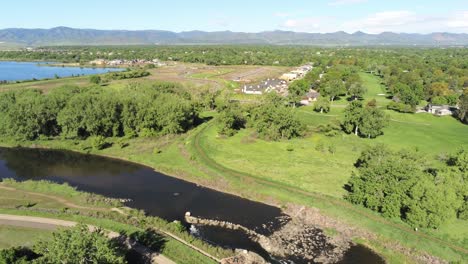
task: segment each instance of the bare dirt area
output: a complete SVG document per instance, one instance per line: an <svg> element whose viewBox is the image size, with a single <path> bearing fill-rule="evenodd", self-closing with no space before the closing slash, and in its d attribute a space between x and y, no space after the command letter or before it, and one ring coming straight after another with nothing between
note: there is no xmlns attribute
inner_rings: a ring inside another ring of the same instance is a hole
<svg viewBox="0 0 468 264"><path fill-rule="evenodd" d="M198 87L205 86L219 88L223 86L222 82L210 79L200 78L195 78L190 76L197 74L209 73L214 70L214 66L207 66L195 64L186 64L178 63L159 68L150 70L151 75L145 79L154 80L172 82L194 85Z"/></svg>
<svg viewBox="0 0 468 264"><path fill-rule="evenodd" d="M249 82L253 82L253 83L261 81L268 78L276 78L280 77L283 73L287 72L292 69L288 67L264 66L233 66L233 72L222 75L223 79L237 81L246 83Z"/></svg>
<svg viewBox="0 0 468 264"><path fill-rule="evenodd" d="M199 86L207 86L216 88L220 88L224 87L225 83L234 81L239 83L256 82L269 78L276 78L290 69L287 67L261 66L212 66L200 64L176 63L159 68L150 70L151 74L147 79L153 80L179 82L179 83L188 84Z"/></svg>

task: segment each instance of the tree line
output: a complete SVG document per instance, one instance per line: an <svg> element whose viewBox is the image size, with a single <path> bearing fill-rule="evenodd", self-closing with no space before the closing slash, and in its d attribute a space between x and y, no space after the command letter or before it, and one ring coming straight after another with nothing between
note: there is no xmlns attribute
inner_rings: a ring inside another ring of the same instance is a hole
<svg viewBox="0 0 468 264"><path fill-rule="evenodd" d="M6 136L12 136L18 139L27 140L32 140L44 137L53 137L60 136L68 138L84 139L91 136L112 137L123 137L150 136L183 133L195 125L199 121L197 104L192 99L190 94L185 92L176 85L167 83L156 83L151 85L135 84L130 84L120 90L109 89L99 86L94 86L83 88L68 86L55 89L46 95L38 90L25 90L0 93L0 134Z"/></svg>
<svg viewBox="0 0 468 264"><path fill-rule="evenodd" d="M247 127L254 129L260 138L275 141L304 136L307 127L296 117L296 110L288 106L285 99L275 93L271 93L266 95L260 103L252 105L242 105L237 102L228 102L217 109L220 113L218 120L219 128L218 132L222 135L231 136L238 132L239 130Z"/></svg>

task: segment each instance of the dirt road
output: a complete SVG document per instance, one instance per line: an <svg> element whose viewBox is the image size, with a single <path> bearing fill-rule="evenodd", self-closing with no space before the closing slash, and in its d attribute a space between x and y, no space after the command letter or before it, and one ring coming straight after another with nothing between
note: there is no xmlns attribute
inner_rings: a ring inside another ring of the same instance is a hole
<svg viewBox="0 0 468 264"><path fill-rule="evenodd" d="M55 230L61 227L75 227L78 223L76 222L57 219L27 216L10 215L4 214L0 214L0 225L6 225L24 227L41 229L48 230ZM175 262L160 254L153 252L146 248L140 245L135 245L131 247L139 253L147 255L151 255L152 263L165 264L175 264ZM107 231L107 235L109 239L116 238L120 236L118 233L111 231ZM87 225L90 230L95 230L97 227L91 225Z"/></svg>

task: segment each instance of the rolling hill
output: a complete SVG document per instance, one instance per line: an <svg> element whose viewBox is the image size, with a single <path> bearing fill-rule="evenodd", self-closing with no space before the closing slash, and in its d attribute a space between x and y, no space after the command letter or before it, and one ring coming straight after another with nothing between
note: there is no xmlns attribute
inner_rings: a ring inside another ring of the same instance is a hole
<svg viewBox="0 0 468 264"><path fill-rule="evenodd" d="M468 45L468 34L441 33L419 34L384 32L380 34L368 34L360 31L350 34L345 32L323 33L306 33L287 31L268 31L256 33L250 33L226 31L211 32L199 31L174 32L159 30L141 30L137 31L123 30L111 30L79 29L64 27L57 27L49 29L32 29L12 28L0 30L0 47L15 46L37 46L72 45L133 45L174 44L259 44L282 45L347 45L354 46L377 45L400 45L407 46L414 45L433 46Z"/></svg>

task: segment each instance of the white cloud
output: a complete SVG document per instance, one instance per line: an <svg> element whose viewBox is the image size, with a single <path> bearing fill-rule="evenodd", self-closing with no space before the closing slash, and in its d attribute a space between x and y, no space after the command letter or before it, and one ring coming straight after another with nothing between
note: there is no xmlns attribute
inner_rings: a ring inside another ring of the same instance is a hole
<svg viewBox="0 0 468 264"><path fill-rule="evenodd" d="M322 29L321 25L324 24L325 19L320 17L315 17L317 18L308 18L290 19L286 20L281 26L281 28L284 28L290 30L304 32L323 32L323 27Z"/></svg>
<svg viewBox="0 0 468 264"><path fill-rule="evenodd" d="M367 33L379 33L389 31L399 33L422 33L443 32L468 33L468 11L464 11L436 16L430 15L419 14L415 12L407 10L397 10L395 11L387 11L371 14L367 16L350 20L345 20L335 17L319 16L321 17L305 17L297 18L289 17L289 19L285 19L284 23L279 26L283 29L304 32L316 32L320 33L329 32L344 31L351 33L358 31L363 31Z"/></svg>
<svg viewBox="0 0 468 264"><path fill-rule="evenodd" d="M354 31L358 30L362 30L373 33L376 33L389 30L394 30L402 28L402 26L407 25L418 22L420 18L413 12L403 10L399 11L389 11L376 13L369 16L365 18L352 21L344 22L342 25L343 28Z"/></svg>
<svg viewBox="0 0 468 264"><path fill-rule="evenodd" d="M463 11L465 12L461 12L457 13L447 21L446 25L450 28L454 28L463 29L463 28L468 29L468 11Z"/></svg>
<svg viewBox="0 0 468 264"><path fill-rule="evenodd" d="M358 4L363 3L368 1L366 0L336 0L329 2L329 5L334 6L340 6L354 4Z"/></svg>

